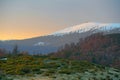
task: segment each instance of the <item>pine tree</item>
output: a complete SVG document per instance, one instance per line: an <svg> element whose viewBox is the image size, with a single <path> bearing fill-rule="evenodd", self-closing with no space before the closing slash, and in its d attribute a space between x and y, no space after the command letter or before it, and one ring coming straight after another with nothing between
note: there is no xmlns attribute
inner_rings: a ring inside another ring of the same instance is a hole
<svg viewBox="0 0 120 80"><path fill-rule="evenodd" d="M18 52L18 46L16 44L13 49L12 54L14 55L18 54L19 50Z"/></svg>

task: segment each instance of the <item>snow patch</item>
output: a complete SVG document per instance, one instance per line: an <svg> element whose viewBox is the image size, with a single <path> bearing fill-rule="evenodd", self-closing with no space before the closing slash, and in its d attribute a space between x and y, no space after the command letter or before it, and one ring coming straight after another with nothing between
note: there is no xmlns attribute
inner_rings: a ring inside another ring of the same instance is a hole
<svg viewBox="0 0 120 80"><path fill-rule="evenodd" d="M35 44L33 45L35 46L44 46L45 44L45 42L39 42Z"/></svg>

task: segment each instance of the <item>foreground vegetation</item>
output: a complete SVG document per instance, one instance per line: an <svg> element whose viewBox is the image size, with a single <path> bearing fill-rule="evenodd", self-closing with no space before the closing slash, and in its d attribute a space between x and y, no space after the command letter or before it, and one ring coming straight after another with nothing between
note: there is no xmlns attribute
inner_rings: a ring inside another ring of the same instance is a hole
<svg viewBox="0 0 120 80"><path fill-rule="evenodd" d="M20 55L12 56L7 56L7 60L0 60L0 80L35 80L38 79L38 80L43 77L47 78L43 80L119 80L120 78L120 71L116 69L111 68L107 68L103 66L98 65L90 63L86 61L82 61L66 59L57 58L45 56L40 56L36 55L36 56L29 55L25 55L19 54ZM24 79L23 78L24 76Z"/></svg>

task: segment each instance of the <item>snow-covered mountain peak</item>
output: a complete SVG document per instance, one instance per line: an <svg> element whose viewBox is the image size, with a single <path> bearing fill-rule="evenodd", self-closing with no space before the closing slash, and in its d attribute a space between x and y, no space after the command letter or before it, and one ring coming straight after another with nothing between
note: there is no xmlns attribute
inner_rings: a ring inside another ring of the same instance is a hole
<svg viewBox="0 0 120 80"><path fill-rule="evenodd" d="M120 23L104 23L92 22L89 22L85 23L78 25L70 27L64 29L51 34L52 35L59 36L71 33L79 32L78 33L86 32L92 30L97 31L95 32L100 31L98 32L103 31L109 31L113 29L120 28Z"/></svg>

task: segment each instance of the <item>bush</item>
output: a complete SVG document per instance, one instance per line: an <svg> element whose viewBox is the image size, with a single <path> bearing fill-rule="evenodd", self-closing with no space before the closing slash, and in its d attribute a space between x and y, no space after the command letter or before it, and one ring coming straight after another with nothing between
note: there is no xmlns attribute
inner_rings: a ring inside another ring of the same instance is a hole
<svg viewBox="0 0 120 80"><path fill-rule="evenodd" d="M54 69L49 69L42 74L45 76L53 76L51 75L55 74L56 70Z"/></svg>
<svg viewBox="0 0 120 80"><path fill-rule="evenodd" d="M22 72L25 74L30 73L31 72L29 68L23 68L19 71Z"/></svg>
<svg viewBox="0 0 120 80"><path fill-rule="evenodd" d="M73 71L69 69L63 69L59 71L59 73L64 74L69 74L73 73Z"/></svg>

